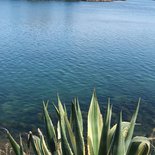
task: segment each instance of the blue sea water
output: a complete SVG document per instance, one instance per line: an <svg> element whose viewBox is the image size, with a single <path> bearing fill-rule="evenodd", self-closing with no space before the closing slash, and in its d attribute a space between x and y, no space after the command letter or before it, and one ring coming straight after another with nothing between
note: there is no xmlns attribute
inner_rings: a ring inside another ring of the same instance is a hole
<svg viewBox="0 0 155 155"><path fill-rule="evenodd" d="M124 110L124 119L129 119L140 96L142 99L139 117L139 121L142 125L142 130L149 131L155 126L155 1L149 0L130 0L105 3L50 1L2 0L0 2L0 125L9 129L13 132L19 132L28 131L43 126L42 111L42 101L50 99L50 103L56 102L57 92L63 101L69 109L72 98L78 96L80 101L81 107L84 112L88 109L92 91L95 87L101 105L101 109L105 109L107 98L110 97L116 114L122 109ZM50 110L54 114L52 115L55 119L55 114L51 103Z"/></svg>

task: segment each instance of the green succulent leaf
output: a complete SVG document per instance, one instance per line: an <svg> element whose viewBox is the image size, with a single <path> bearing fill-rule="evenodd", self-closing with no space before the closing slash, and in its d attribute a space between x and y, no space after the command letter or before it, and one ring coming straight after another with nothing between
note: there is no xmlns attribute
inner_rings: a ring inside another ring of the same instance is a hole
<svg viewBox="0 0 155 155"><path fill-rule="evenodd" d="M100 142L99 155L107 155L109 151L110 147L110 141L109 137L110 129L111 120L112 110L112 106L110 104L110 100L109 98L108 103L107 109L104 122L102 132L101 138Z"/></svg>
<svg viewBox="0 0 155 155"><path fill-rule="evenodd" d="M36 136L29 132L28 137L28 148L33 151L35 155L92 155L150 155L151 146L149 138L143 137L138 136L133 138L133 134L139 109L140 99L139 99L137 107L132 117L130 122L122 122L122 112L120 113L118 121L111 129L112 107L110 103L110 99L108 100L108 104L105 116L104 123L97 98L95 89L92 96L88 113L87 122L87 147L85 146L83 132L84 129L83 124L83 120L81 111L78 99L76 98L73 100L71 110L70 117L69 121L66 107L62 105L62 104L60 99L58 95L58 106L54 106L58 116L58 121L56 129L53 124L47 108L48 108L48 103L43 103L43 109L45 121L46 130L47 134L46 139L44 138L43 134L39 128L38 130L39 136ZM26 155L24 146L22 140L21 135L19 145L12 136L7 129L0 128L6 130L7 136L14 151L16 155ZM47 139L48 145L45 143Z"/></svg>
<svg viewBox="0 0 155 155"><path fill-rule="evenodd" d="M24 148L23 147L22 138L20 134L20 155L25 155Z"/></svg>
<svg viewBox="0 0 155 155"><path fill-rule="evenodd" d="M98 155L99 151L100 142L102 130L103 125L102 114L101 114L97 98L95 90L94 90L91 101L88 114L88 119L87 121L88 125L87 138L87 142L88 154L93 155Z"/></svg>
<svg viewBox="0 0 155 155"><path fill-rule="evenodd" d="M139 99L137 107L132 117L130 124L130 126L127 133L125 140L125 146L126 152L128 152L128 148L130 144L131 140L132 139L135 126L138 113L139 109L140 101L142 99Z"/></svg>
<svg viewBox="0 0 155 155"><path fill-rule="evenodd" d="M125 144L123 135L122 130L123 132L122 127L122 111L120 114L119 120L117 125L116 130L114 137L112 149L112 154L115 155L125 155Z"/></svg>
<svg viewBox="0 0 155 155"><path fill-rule="evenodd" d="M83 136L83 123L82 116L78 100L76 98L73 102L72 107L72 124L75 137L76 141L77 152L75 153L78 155L84 155L85 153L84 139Z"/></svg>
<svg viewBox="0 0 155 155"><path fill-rule="evenodd" d="M65 155L73 155L73 152L72 151L69 143L65 132L65 127L64 122L63 124L61 120L60 124L61 132L61 140L62 154Z"/></svg>
<svg viewBox="0 0 155 155"><path fill-rule="evenodd" d="M43 135L40 129L38 129L38 131L40 138L40 149L43 155L51 155L53 154L49 152L51 151L49 151L45 142L44 136Z"/></svg>
<svg viewBox="0 0 155 155"><path fill-rule="evenodd" d="M56 150L56 148L55 148L57 144L57 140L54 126L53 125L52 121L49 115L46 104L43 102L43 108L45 121L46 131L47 135L48 145L50 149L51 152L55 152Z"/></svg>
<svg viewBox="0 0 155 155"><path fill-rule="evenodd" d="M59 95L58 97L58 102L59 118L60 125L61 137L61 142L62 154L65 155L73 155L73 153L67 137L67 132L66 127L67 129L66 122L66 118L67 120L66 116L67 117L64 109L60 100Z"/></svg>
<svg viewBox="0 0 155 155"><path fill-rule="evenodd" d="M7 134L7 136L12 147L16 155L21 155L21 148L19 144L17 143L8 130L6 130Z"/></svg>
<svg viewBox="0 0 155 155"><path fill-rule="evenodd" d="M148 138L144 137L142 137L136 136L138 137L134 137L131 142L130 145L129 150L127 154L128 155L149 155L150 153L150 140L149 142Z"/></svg>
<svg viewBox="0 0 155 155"><path fill-rule="evenodd" d="M72 130L71 126L67 117L68 116L64 116L66 131L66 135L68 135L68 140L72 149L74 154L77 154L77 150L76 139Z"/></svg>
<svg viewBox="0 0 155 155"><path fill-rule="evenodd" d="M29 136L28 141L28 143L29 149L31 145L33 150L35 154L36 155L43 155L42 151L41 150L41 146L40 142L41 144L40 139L39 137L32 134L32 132L29 132L28 138Z"/></svg>

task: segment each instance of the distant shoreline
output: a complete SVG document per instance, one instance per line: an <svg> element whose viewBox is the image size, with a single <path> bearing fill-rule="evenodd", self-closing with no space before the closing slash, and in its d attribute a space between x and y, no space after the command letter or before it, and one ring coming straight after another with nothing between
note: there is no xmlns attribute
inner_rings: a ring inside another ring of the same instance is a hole
<svg viewBox="0 0 155 155"><path fill-rule="evenodd" d="M127 1L125 0L82 0L80 1L91 2L109 2L122 1Z"/></svg>

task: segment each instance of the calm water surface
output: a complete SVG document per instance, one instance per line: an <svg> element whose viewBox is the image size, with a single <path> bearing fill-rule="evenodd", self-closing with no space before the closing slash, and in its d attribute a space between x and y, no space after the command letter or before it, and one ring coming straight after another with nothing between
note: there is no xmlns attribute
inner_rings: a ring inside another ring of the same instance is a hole
<svg viewBox="0 0 155 155"><path fill-rule="evenodd" d="M68 108L73 97L78 96L82 106L83 111L87 110L93 88L95 87L101 106L105 107L107 99L110 96L115 112L118 113L121 107L124 111L124 119L128 119L136 105L139 97L142 97L141 110L140 108L139 120L142 124L141 130L146 131L151 131L151 128L155 127L155 1L149 0L129 0L125 2L99 3L77 2L36 1L16 0L1 0L0 3L0 126L7 127L13 132L19 132L27 131L36 127L42 127L43 123L42 114L42 100L56 101L56 95L58 91Z"/></svg>

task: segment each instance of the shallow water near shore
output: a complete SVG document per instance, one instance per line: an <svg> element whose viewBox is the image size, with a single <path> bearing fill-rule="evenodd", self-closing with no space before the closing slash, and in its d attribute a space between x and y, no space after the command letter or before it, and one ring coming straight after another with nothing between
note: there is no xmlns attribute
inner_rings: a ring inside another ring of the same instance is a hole
<svg viewBox="0 0 155 155"><path fill-rule="evenodd" d="M155 1L147 0L137 1L139 0L129 0L124 2L120 1L107 3L72 2L56 1L1 0L0 3L0 126L7 127L12 133L26 132L30 130L35 130L37 126L43 128L42 109L42 100L48 100L56 102L57 91L69 110L72 98L78 95L83 113L87 112L93 88L96 88L101 108L104 112L106 105L107 98L110 97L114 108L114 112L117 113L122 109L124 110L124 119L129 119L136 105L140 96L142 99L138 121L142 124L139 130L148 134L155 125ZM53 114L54 120L56 117L51 104L50 109Z"/></svg>

